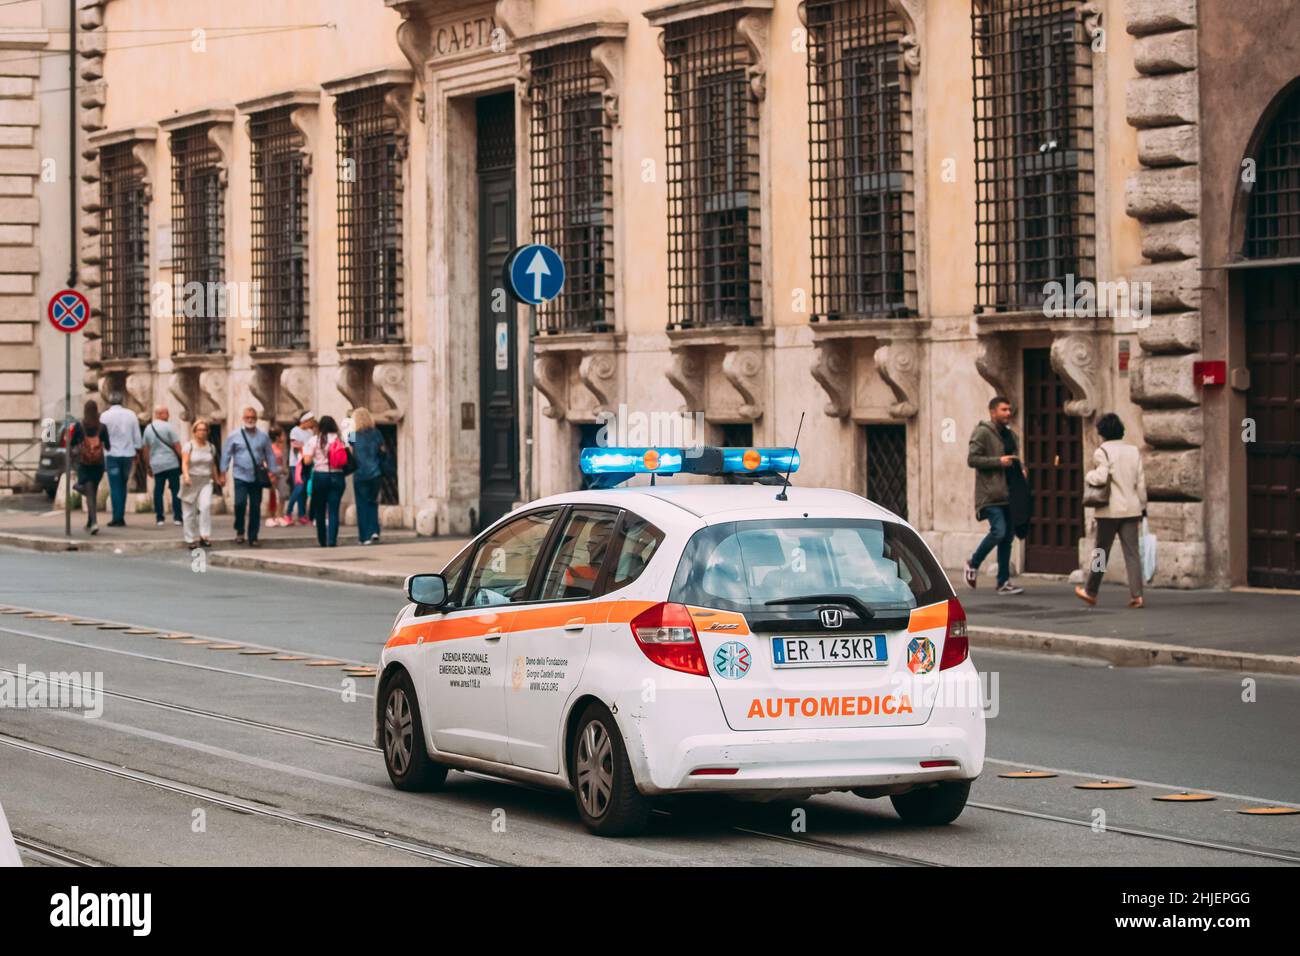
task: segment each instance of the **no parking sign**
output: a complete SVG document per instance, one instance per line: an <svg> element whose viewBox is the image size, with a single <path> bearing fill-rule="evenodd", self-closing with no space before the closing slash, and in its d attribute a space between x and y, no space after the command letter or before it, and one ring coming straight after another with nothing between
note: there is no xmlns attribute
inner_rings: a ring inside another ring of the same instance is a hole
<svg viewBox="0 0 1300 956"><path fill-rule="evenodd" d="M90 315L90 306L84 295L74 289L66 289L54 294L49 301L47 313L50 322L59 331L70 334L80 331L88 322Z"/></svg>

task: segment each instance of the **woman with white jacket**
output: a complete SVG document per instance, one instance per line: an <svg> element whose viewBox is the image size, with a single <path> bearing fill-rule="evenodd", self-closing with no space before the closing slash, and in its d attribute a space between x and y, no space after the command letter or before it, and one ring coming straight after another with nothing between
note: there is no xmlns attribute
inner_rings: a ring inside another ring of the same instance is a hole
<svg viewBox="0 0 1300 956"><path fill-rule="evenodd" d="M1141 519L1146 515L1147 495L1140 452L1136 447L1122 441L1125 430L1120 418L1112 412L1101 417L1096 426L1103 442L1094 454L1095 468L1085 475L1085 483L1096 488L1108 488L1108 500L1096 508L1097 532L1090 572L1084 586L1076 586L1075 594L1090 606L1096 604L1105 564L1115 537L1119 536L1124 555L1128 582L1131 596L1129 608L1143 608L1143 578L1138 542Z"/></svg>

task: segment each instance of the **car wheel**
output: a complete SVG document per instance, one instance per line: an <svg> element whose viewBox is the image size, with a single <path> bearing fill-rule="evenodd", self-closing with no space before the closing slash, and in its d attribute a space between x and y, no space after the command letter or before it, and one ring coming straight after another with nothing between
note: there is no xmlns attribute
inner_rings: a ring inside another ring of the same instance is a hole
<svg viewBox="0 0 1300 956"><path fill-rule="evenodd" d="M947 781L914 790L904 794L891 796L890 800L899 816L907 823L921 825L946 825L955 820L962 812L967 802L971 781Z"/></svg>
<svg viewBox="0 0 1300 956"><path fill-rule="evenodd" d="M612 715L601 703L591 703L583 713L571 746L570 759L571 776L578 812L585 826L594 833L604 836L629 836L642 832L648 823L650 803L637 789L624 744Z"/></svg>
<svg viewBox="0 0 1300 956"><path fill-rule="evenodd" d="M440 789L444 784L449 768L433 761L428 755L416 696L409 674L400 670L386 686L384 697L383 748L386 768L391 781L397 789L411 791L426 791Z"/></svg>

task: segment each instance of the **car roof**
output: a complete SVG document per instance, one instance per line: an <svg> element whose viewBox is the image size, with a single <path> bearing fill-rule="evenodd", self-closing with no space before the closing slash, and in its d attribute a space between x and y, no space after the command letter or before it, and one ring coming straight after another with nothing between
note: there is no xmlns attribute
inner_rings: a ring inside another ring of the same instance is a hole
<svg viewBox="0 0 1300 956"><path fill-rule="evenodd" d="M900 517L863 497L841 489L790 486L785 502L777 500L780 486L755 484L738 484L674 483L662 479L657 485L634 485L611 489L570 492L544 499L545 503L604 503L637 510L638 503L662 503L672 505L708 523L759 518L799 517L809 514L901 521Z"/></svg>

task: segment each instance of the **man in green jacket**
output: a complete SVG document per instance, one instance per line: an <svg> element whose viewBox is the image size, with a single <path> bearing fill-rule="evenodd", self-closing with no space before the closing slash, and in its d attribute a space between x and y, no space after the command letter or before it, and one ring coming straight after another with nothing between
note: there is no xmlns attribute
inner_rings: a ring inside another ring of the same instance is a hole
<svg viewBox="0 0 1300 956"><path fill-rule="evenodd" d="M969 440L968 465L975 470L975 503L977 520L988 520L990 530L964 566L965 582L973 589L977 584L979 566L993 548L997 548L997 593L1008 595L1022 594L1024 590L1010 582L1010 556L1014 536L1011 518L1010 498L1007 471L1012 468L1023 468L1019 455L1019 438L1009 426L1012 416L1012 406L1006 397L997 395L989 403L990 420L979 422Z"/></svg>

